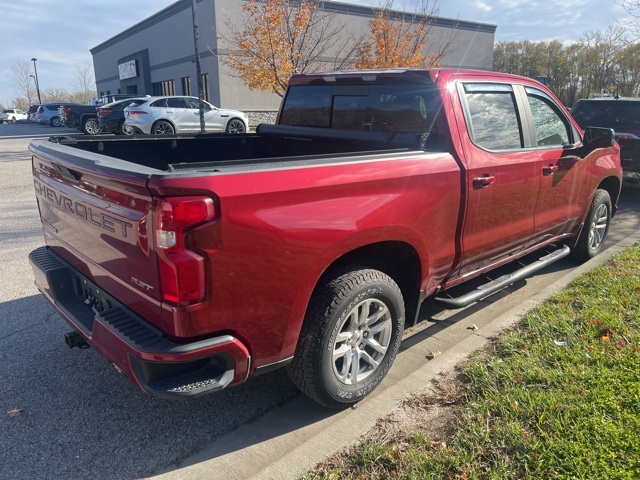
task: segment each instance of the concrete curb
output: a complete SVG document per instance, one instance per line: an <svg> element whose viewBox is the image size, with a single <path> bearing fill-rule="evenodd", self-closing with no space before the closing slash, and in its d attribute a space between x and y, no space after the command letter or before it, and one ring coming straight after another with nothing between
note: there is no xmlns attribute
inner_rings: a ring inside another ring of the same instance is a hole
<svg viewBox="0 0 640 480"><path fill-rule="evenodd" d="M378 419L389 414L409 397L425 392L435 377L450 371L504 330L516 324L527 312L564 288L579 275L607 261L614 255L640 241L640 231L636 231L606 250L595 258L574 269L515 307L502 314L433 359L414 368L403 361L404 351L400 353L387 379L370 397L355 408L339 412L330 412L302 395L269 412L254 422L224 435L177 467L152 478L165 480L178 479L235 479L270 480L295 478L363 435L375 425ZM432 340L437 347L438 338Z"/></svg>

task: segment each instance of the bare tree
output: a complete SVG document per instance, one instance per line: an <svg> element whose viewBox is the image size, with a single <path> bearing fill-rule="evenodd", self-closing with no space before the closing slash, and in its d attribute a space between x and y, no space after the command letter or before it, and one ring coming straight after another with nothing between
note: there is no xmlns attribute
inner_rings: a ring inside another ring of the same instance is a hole
<svg viewBox="0 0 640 480"><path fill-rule="evenodd" d="M26 100L26 105L31 105L33 100L37 100L35 92L35 79L32 80L32 67L29 61L18 61L11 64L9 77L14 88L14 92L16 96L15 104L24 103Z"/></svg>
<svg viewBox="0 0 640 480"><path fill-rule="evenodd" d="M58 87L51 87L41 92L42 102L47 103L66 102L70 101L71 95L66 89Z"/></svg>
<svg viewBox="0 0 640 480"><path fill-rule="evenodd" d="M83 67L77 66L75 68L75 73L74 90L72 93L73 100L80 103L87 104L93 99L97 97L97 92L93 75L91 71L91 67L88 65Z"/></svg>
<svg viewBox="0 0 640 480"><path fill-rule="evenodd" d="M629 27L635 32L636 36L640 36L640 0L617 0L616 3L621 6L631 15L631 19L619 21L622 25Z"/></svg>
<svg viewBox="0 0 640 480"><path fill-rule="evenodd" d="M282 96L290 76L295 73L350 67L355 62L355 52L359 44L359 40L346 36L347 24L338 22L334 15L324 10L321 2L314 0L247 0L243 8L243 20L240 26L229 18L225 24L228 35L219 38L231 52L229 55L218 55L221 63L229 65L235 73L251 89L270 91Z"/></svg>

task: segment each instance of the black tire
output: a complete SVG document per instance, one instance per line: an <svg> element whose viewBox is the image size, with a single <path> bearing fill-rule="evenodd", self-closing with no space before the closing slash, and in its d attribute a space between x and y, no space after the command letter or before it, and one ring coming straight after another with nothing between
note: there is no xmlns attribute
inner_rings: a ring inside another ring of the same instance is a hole
<svg viewBox="0 0 640 480"><path fill-rule="evenodd" d="M232 118L227 122L226 129L226 133L231 134L241 134L246 132L246 126L244 122L239 118Z"/></svg>
<svg viewBox="0 0 640 480"><path fill-rule="evenodd" d="M134 135L135 133L135 129L134 131L133 127L127 126L126 127L125 122L123 119L119 124L115 133L117 134L126 135Z"/></svg>
<svg viewBox="0 0 640 480"><path fill-rule="evenodd" d="M601 252L604 246L604 242L609 229L611 219L612 205L609 193L605 190L599 188L595 193L589 212L586 218L585 223L572 251L573 258L580 261L586 261L594 257Z"/></svg>
<svg viewBox="0 0 640 480"><path fill-rule="evenodd" d="M83 121L82 130L85 134L90 135L96 135L100 133L100 126L98 120L94 116Z"/></svg>
<svg viewBox="0 0 640 480"><path fill-rule="evenodd" d="M153 124L151 131L151 134L156 135L171 135L175 134L175 130L173 126L170 122L164 120L160 120Z"/></svg>
<svg viewBox="0 0 640 480"><path fill-rule="evenodd" d="M49 124L50 122L50 126L56 127L60 127L62 124L60 117L56 116L51 118Z"/></svg>
<svg viewBox="0 0 640 480"><path fill-rule="evenodd" d="M293 360L288 367L289 376L300 390L315 401L329 408L345 408L361 400L373 391L386 375L396 356L403 335L405 310L402 294L396 283L388 276L380 271L353 266L334 271L323 277L314 291L309 304Z"/></svg>
<svg viewBox="0 0 640 480"><path fill-rule="evenodd" d="M11 123L16 123L16 119L17 118L13 117L12 116Z"/></svg>

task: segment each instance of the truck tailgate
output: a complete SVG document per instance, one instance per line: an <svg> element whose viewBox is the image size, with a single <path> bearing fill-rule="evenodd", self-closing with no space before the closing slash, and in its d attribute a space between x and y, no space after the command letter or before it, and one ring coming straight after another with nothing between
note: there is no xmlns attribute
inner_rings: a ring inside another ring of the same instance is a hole
<svg viewBox="0 0 640 480"><path fill-rule="evenodd" d="M146 234L153 231L152 197L147 188L148 172L124 170L122 165L109 167L101 164L100 156L79 152L82 157L60 151L55 144L35 141L30 148L33 154L33 182L47 246L89 280L83 294L92 308L102 311L109 308L109 297L116 297L135 312L160 327L161 320L159 279L157 261L152 244L154 236ZM100 295L98 285L107 295Z"/></svg>

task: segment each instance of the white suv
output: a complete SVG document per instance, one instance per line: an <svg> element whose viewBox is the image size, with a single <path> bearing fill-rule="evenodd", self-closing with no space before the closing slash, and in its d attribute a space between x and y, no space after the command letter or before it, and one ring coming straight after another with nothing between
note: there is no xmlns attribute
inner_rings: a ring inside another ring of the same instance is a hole
<svg viewBox="0 0 640 480"><path fill-rule="evenodd" d="M136 99L124 110L125 118L123 129L127 132L159 135L164 134L195 133L200 132L199 102L197 97L185 96L165 96L161 97L151 97ZM248 127L248 116L241 111L218 108L207 102L203 102L205 127L207 132L245 133Z"/></svg>
<svg viewBox="0 0 640 480"><path fill-rule="evenodd" d="M0 123L7 123L9 122L14 123L20 120L28 120L28 115L20 109L5 109L0 115Z"/></svg>

